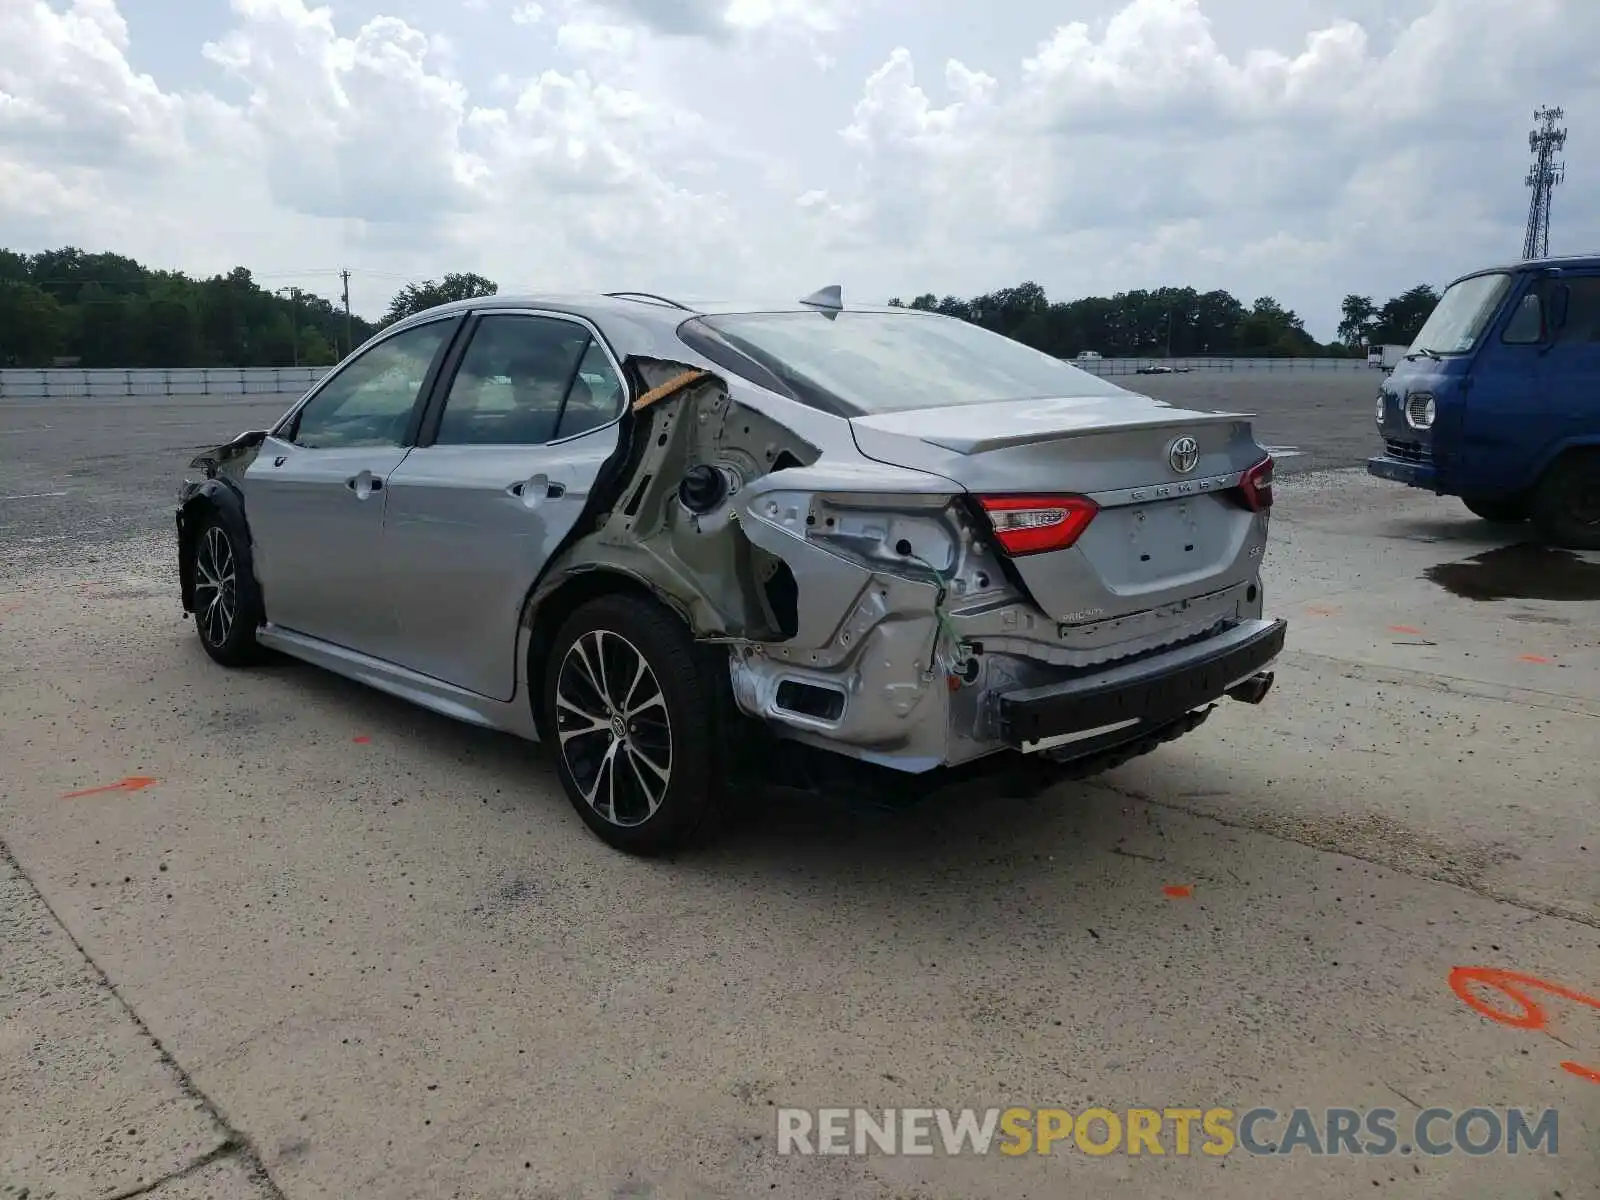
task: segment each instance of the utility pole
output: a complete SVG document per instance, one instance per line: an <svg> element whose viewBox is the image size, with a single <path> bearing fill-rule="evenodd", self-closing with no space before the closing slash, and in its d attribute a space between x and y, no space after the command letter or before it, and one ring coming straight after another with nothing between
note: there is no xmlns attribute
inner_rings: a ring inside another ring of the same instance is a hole
<svg viewBox="0 0 1600 1200"><path fill-rule="evenodd" d="M343 285L343 303L346 320L346 341L345 354L347 355L353 351L353 333L349 287L351 272L347 269L342 269L341 274Z"/></svg>
<svg viewBox="0 0 1600 1200"><path fill-rule="evenodd" d="M300 325L299 320L299 310L301 295L301 290L297 287L291 287L291 292L293 304L292 308L293 320L293 366L299 367L298 349Z"/></svg>
<svg viewBox="0 0 1600 1200"><path fill-rule="evenodd" d="M1523 252L1523 259L1543 258L1549 255L1549 231L1553 188L1564 180L1565 163L1555 162L1555 154L1565 146L1568 131L1555 125L1564 115L1564 109L1544 107L1535 111L1534 120L1539 124L1529 135L1529 147L1536 160L1525 178L1525 185L1532 189Z"/></svg>

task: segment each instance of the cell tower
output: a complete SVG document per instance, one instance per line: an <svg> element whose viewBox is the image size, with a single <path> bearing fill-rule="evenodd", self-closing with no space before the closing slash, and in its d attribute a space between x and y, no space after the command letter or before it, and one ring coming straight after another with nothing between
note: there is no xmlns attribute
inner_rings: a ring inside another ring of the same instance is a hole
<svg viewBox="0 0 1600 1200"><path fill-rule="evenodd" d="M1535 111L1534 116L1537 126L1529 135L1529 145L1535 161L1526 178L1526 186L1532 189L1523 252L1523 259L1548 257L1552 194L1554 187L1564 180L1565 164L1556 162L1554 157L1564 146L1567 136L1566 128L1556 129L1556 123L1564 117L1564 109L1545 107Z"/></svg>

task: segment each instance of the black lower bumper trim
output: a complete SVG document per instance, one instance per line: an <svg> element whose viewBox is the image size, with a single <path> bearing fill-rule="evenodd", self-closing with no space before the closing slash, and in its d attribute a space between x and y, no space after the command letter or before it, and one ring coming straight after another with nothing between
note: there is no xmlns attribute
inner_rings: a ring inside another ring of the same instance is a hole
<svg viewBox="0 0 1600 1200"><path fill-rule="evenodd" d="M1283 650L1288 622L1279 618L1251 639L1187 661L1177 668L1153 669L1150 673L1086 688L1064 688L1060 693L1040 695L1035 691L1025 698L1000 697L1000 720L1006 740L1017 745L1093 730L1133 719L1146 726L1167 722L1191 710L1221 699L1230 685L1260 670Z"/></svg>

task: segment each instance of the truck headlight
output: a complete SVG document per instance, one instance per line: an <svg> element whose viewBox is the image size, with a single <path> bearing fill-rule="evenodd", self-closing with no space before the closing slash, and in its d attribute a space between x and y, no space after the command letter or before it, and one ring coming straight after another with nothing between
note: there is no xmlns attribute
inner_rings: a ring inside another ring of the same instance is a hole
<svg viewBox="0 0 1600 1200"><path fill-rule="evenodd" d="M1380 391L1376 399L1375 412L1376 423L1381 427L1384 421L1386 413L1386 398L1383 392Z"/></svg>
<svg viewBox="0 0 1600 1200"><path fill-rule="evenodd" d="M1437 409L1435 398L1431 393L1417 392L1406 397L1404 408L1407 424L1416 429L1429 429L1435 422Z"/></svg>

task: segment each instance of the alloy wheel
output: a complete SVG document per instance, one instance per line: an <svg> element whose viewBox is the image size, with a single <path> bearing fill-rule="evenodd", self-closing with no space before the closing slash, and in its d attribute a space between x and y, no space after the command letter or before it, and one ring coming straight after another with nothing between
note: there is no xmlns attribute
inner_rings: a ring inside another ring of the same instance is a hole
<svg viewBox="0 0 1600 1200"><path fill-rule="evenodd" d="M665 696L651 666L635 645L620 634L604 629L586 632L573 642L562 660L555 687L556 731L563 759L586 804L605 820L619 826L637 826L653 816L666 796L672 774L672 734Z"/></svg>
<svg viewBox="0 0 1600 1200"><path fill-rule="evenodd" d="M203 636L213 646L224 646L232 631L237 612L237 587L235 558L228 537L219 526L213 525L205 530L195 558L196 577L194 585L196 611Z"/></svg>

